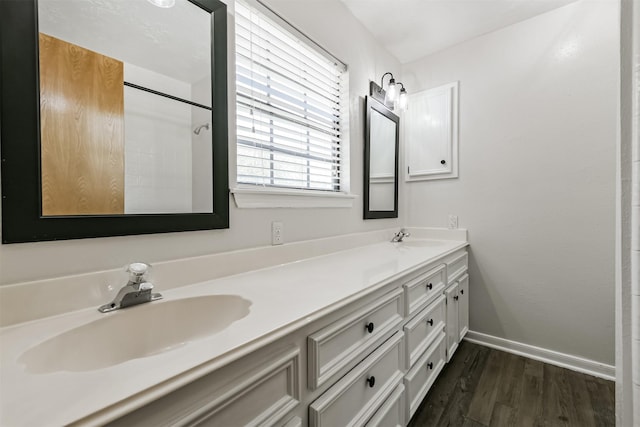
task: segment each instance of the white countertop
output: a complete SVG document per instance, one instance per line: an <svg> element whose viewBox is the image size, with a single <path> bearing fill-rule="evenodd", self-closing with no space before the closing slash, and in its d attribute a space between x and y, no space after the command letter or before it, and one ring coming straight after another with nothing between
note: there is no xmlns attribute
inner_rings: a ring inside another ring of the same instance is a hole
<svg viewBox="0 0 640 427"><path fill-rule="evenodd" d="M206 295L238 295L252 302L249 314L220 331L168 351L144 358L130 360L107 368L81 372L29 373L18 359L25 351L46 340L76 327L116 313L103 314L92 308L19 324L0 329L0 426L42 426L67 424L100 412L97 416L82 421L100 424L116 418L206 374L335 310L386 285L399 277L466 246L468 242L457 240L431 240L432 244L423 247L383 242L168 290L163 292L164 301Z"/></svg>

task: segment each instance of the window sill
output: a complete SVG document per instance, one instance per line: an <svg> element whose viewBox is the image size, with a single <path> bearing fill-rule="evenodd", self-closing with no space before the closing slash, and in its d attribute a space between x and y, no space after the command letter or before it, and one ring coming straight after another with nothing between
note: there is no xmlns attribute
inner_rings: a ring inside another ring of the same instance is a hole
<svg viewBox="0 0 640 427"><path fill-rule="evenodd" d="M320 191L304 190L285 190L269 188L236 188L231 190L237 207L240 208L351 208L356 195L343 193L332 193Z"/></svg>

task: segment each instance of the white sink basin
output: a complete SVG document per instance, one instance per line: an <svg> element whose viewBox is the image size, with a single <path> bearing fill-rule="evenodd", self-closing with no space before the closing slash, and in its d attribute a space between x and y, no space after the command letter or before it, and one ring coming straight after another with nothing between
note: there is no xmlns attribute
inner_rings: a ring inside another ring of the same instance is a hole
<svg viewBox="0 0 640 427"><path fill-rule="evenodd" d="M211 335L226 328L232 323L248 315L251 302L236 295L214 295L147 303L105 314L103 318L70 330L47 340L26 351L20 356L19 361L30 373L48 373L62 371L77 372L101 369L131 360L150 356L177 348L191 341Z"/></svg>
<svg viewBox="0 0 640 427"><path fill-rule="evenodd" d="M445 244L445 242L434 240L404 240L398 244L400 245L398 246L413 247L436 247L441 246Z"/></svg>

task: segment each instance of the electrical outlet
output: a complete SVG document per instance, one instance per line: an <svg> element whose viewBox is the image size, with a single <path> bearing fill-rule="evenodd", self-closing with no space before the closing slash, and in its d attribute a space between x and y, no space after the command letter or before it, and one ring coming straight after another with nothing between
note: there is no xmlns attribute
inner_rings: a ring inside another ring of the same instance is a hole
<svg viewBox="0 0 640 427"><path fill-rule="evenodd" d="M448 219L448 228L451 229L457 229L458 227L458 217L457 215L449 214Z"/></svg>
<svg viewBox="0 0 640 427"><path fill-rule="evenodd" d="M274 221L276 222L272 222L272 245L280 245L284 243L283 232L283 223L278 221Z"/></svg>

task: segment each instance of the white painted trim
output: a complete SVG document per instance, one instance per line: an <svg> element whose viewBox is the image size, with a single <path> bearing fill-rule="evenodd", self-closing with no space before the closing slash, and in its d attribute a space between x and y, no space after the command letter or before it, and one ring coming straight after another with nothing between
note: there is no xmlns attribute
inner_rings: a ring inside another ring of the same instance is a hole
<svg viewBox="0 0 640 427"><path fill-rule="evenodd" d="M597 377L612 381L615 381L615 366L609 365L580 357L563 353L494 336L485 334L470 330L465 337L466 341L518 355L526 357L546 363Z"/></svg>
<svg viewBox="0 0 640 427"><path fill-rule="evenodd" d="M237 207L240 208L351 208L356 195L339 192L330 192L307 190L284 190L268 188L236 188L231 190Z"/></svg>
<svg viewBox="0 0 640 427"><path fill-rule="evenodd" d="M271 425L281 420L294 408L300 403L300 383L299 379L300 367L300 348L294 348L276 359L269 361L262 365L258 371L251 375L240 379L241 383L236 383L235 386L218 397L179 420L181 425L197 425L214 417L232 403L246 399L246 396L258 389L260 386L269 382L276 383L281 380L277 375L284 373L286 385L286 392L269 407L264 409L257 417L249 422L250 425Z"/></svg>

